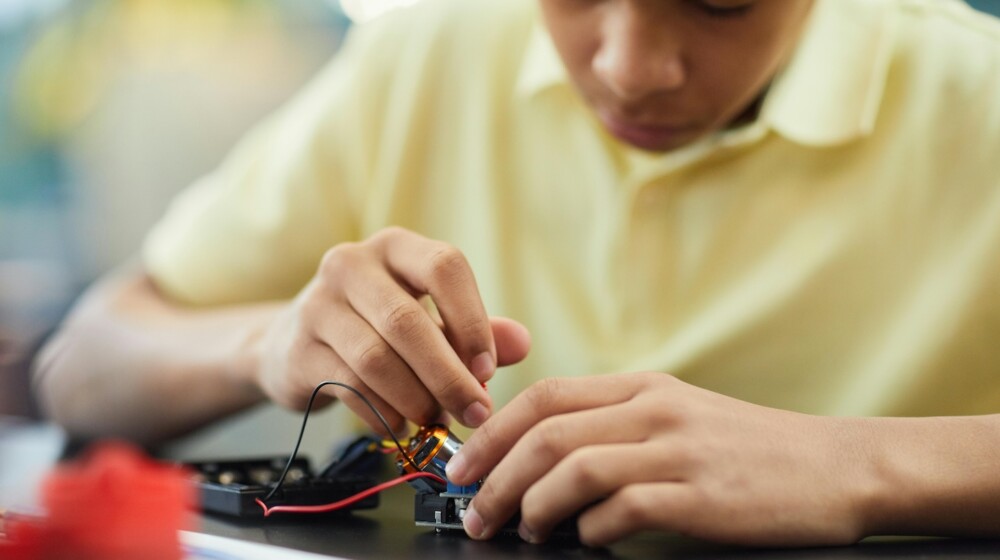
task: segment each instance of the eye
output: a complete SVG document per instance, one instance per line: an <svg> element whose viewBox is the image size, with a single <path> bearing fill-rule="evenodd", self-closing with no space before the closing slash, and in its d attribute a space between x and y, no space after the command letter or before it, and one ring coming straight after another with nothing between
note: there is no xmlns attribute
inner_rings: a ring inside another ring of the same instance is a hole
<svg viewBox="0 0 1000 560"><path fill-rule="evenodd" d="M738 3L728 2L724 2L720 0L695 0L696 7L710 17L723 19L732 18L738 18L749 14L756 4L751 2L744 2Z"/></svg>

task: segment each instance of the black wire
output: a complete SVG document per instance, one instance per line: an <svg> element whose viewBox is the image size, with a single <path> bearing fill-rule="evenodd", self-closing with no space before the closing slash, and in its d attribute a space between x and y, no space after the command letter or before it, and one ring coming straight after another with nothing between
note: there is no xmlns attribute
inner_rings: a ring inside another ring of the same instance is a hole
<svg viewBox="0 0 1000 560"><path fill-rule="evenodd" d="M388 433L402 455L417 472L421 470L405 450L395 435L387 421L377 408L359 391L353 387L343 383L334 381L324 381L315 387L311 395L304 413L302 423L295 446L276 484L262 501L267 502L280 488L283 484L287 474L296 457L303 438L309 414L316 396L323 387L330 385L341 387L350 391L360 398L377 417Z"/></svg>

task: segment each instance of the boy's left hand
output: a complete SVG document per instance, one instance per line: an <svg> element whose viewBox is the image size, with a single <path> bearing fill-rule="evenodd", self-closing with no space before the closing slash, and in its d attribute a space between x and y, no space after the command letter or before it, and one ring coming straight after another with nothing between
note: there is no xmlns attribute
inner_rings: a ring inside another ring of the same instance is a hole
<svg viewBox="0 0 1000 560"><path fill-rule="evenodd" d="M852 543L865 535L865 515L878 485L865 452L865 424L859 419L817 417L758 406L689 385L663 373L639 373L580 378L548 379L533 385L480 427L447 466L450 480L465 485L490 474L465 517L465 529L473 538L488 539L520 508L522 519L519 532L528 542L544 542L558 522L580 511L579 526L581 541L599 547L646 529L677 532L705 539L741 544L793 546Z"/></svg>

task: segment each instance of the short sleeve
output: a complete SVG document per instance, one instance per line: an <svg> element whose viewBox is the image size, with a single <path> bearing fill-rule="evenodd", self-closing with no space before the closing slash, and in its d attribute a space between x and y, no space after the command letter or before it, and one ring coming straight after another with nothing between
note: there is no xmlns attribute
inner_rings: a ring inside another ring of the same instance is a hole
<svg viewBox="0 0 1000 560"><path fill-rule="evenodd" d="M374 114L367 90L374 87L378 71L369 67L370 61L385 58L369 56L374 41L365 39L365 32L354 31L329 65L297 96L244 137L219 168L181 193L145 240L142 256L146 269L162 290L174 300L195 305L214 305L291 297L309 280L324 252L332 245L357 238L357 215L362 205L372 139L370 133L381 125L365 121Z"/></svg>

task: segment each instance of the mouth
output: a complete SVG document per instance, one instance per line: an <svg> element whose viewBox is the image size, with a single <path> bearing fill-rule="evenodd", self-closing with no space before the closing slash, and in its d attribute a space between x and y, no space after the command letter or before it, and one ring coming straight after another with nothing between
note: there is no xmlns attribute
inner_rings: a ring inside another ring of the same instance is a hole
<svg viewBox="0 0 1000 560"><path fill-rule="evenodd" d="M633 146L650 151L664 151L677 147L690 139L697 130L697 126L689 125L655 124L634 122L605 111L598 111L597 116L602 123L613 136Z"/></svg>

